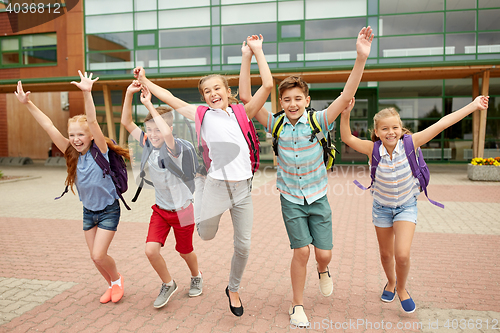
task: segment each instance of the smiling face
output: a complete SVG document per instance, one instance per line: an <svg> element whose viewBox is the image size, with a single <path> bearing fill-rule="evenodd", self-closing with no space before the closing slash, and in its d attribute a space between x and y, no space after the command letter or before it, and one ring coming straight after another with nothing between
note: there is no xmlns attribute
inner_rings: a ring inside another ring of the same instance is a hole
<svg viewBox="0 0 500 333"><path fill-rule="evenodd" d="M375 127L374 131L377 137L379 137L382 142L386 148L394 148L402 135L402 127L401 120L399 116L393 115L394 116L385 117L378 120Z"/></svg>
<svg viewBox="0 0 500 333"><path fill-rule="evenodd" d="M304 92L301 88L296 86L292 88L284 90L282 93L280 100L281 106L285 112L287 117L290 121L292 125L295 125L298 120L302 115L309 104L310 100L310 96L305 96Z"/></svg>
<svg viewBox="0 0 500 333"><path fill-rule="evenodd" d="M146 133L149 139L155 148L159 148L164 144L165 140L159 129L154 121L155 120L150 120L145 123Z"/></svg>
<svg viewBox="0 0 500 333"><path fill-rule="evenodd" d="M228 99L231 93L230 88L226 87L222 79L216 76L207 79L200 85L200 90L206 103L208 104L210 108L216 109L220 109L225 110L229 104Z"/></svg>
<svg viewBox="0 0 500 333"><path fill-rule="evenodd" d="M76 121L74 122L69 122L68 127L68 132L70 144L82 155L86 153L89 149L92 143L93 137L90 132L90 131L86 122Z"/></svg>

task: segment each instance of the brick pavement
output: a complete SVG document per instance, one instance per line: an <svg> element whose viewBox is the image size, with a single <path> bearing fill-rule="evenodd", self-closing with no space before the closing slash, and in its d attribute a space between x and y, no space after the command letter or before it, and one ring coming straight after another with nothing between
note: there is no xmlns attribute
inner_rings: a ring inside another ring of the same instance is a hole
<svg viewBox="0 0 500 333"><path fill-rule="evenodd" d="M234 317L229 311L224 289L227 283L232 252L232 227L227 212L223 217L219 231L214 241L203 242L195 234L194 243L205 281L203 296L188 298L189 272L183 260L175 253L173 238L169 238L162 252L179 288L166 307L158 310L151 307L161 284L144 254L144 244L154 191L143 191L138 202L132 204L133 211L122 210L122 222L109 250L125 279L125 296L119 303L101 305L98 300L105 288L104 282L91 262L81 229L81 203L72 194L54 202L64 187L65 168L45 167L37 161L34 166L2 167L4 174L40 176L29 180L0 184L0 332L283 332L294 331L289 327L287 311L291 300L289 265L292 254L281 217L278 194L274 188L274 170L261 171L254 181L254 199L255 215L250 258L242 283L241 296L246 311L242 318ZM355 188L351 181L355 178L365 184L369 184L369 176L365 167L344 166L329 174L329 198L334 214L333 226L334 238L333 258L330 267L334 282L334 294L326 298L320 295L312 256L309 263L305 294L305 307L313 326L311 332L381 332L385 331L434 332L500 332L500 318L500 225L497 218L500 207L500 184L491 182L472 182L467 179L464 165L431 165L431 185L428 190L432 198L445 204L445 210L434 207L421 195L418 202L419 221L412 248L412 268L410 272L409 289L417 305L416 313L405 314L397 301L386 305L378 299L385 280L379 260L377 242L371 220L371 196ZM132 184L126 198L129 202L135 189Z"/></svg>

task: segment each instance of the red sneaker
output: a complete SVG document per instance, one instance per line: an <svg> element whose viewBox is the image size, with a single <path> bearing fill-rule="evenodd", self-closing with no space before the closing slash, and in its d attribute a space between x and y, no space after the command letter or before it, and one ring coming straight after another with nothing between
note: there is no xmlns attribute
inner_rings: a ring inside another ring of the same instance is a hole
<svg viewBox="0 0 500 333"><path fill-rule="evenodd" d="M122 277L120 273L121 285L116 284L112 286L111 293L111 298L112 302L116 303L117 302L123 297L124 293L124 280L123 275Z"/></svg>

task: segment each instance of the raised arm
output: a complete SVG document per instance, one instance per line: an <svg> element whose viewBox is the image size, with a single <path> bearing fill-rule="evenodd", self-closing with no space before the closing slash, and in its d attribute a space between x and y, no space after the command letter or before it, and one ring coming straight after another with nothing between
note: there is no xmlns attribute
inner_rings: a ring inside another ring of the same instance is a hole
<svg viewBox="0 0 500 333"><path fill-rule="evenodd" d="M346 83L342 94L334 101L330 105L327 110L328 123L332 123L338 116L348 105L351 100L354 96L360 83L366 61L370 52L371 46L374 36L371 27L369 26L361 29L358 35L356 46L357 53L357 57L353 68Z"/></svg>
<svg viewBox="0 0 500 333"><path fill-rule="evenodd" d="M135 79L127 88L122 109L121 123L130 134L138 141L140 140L141 130L134 122L132 116L132 107L133 95L141 90L141 84Z"/></svg>
<svg viewBox="0 0 500 333"><path fill-rule="evenodd" d="M147 86L150 92L158 98L167 104L181 114L187 118L191 120L195 120L196 106L189 104L182 100L176 97L169 91L157 85L146 78L145 71L142 67L136 67L134 70L134 76L143 86Z"/></svg>
<svg viewBox="0 0 500 333"><path fill-rule="evenodd" d="M273 87L273 80L272 75L264 55L262 47L263 39L262 35L258 36L254 35L247 38L247 43L256 58L259 69L260 77L261 75L262 84L253 97L245 104L245 108L248 118L251 119L262 109ZM266 116L267 119L267 113Z"/></svg>
<svg viewBox="0 0 500 333"><path fill-rule="evenodd" d="M244 40L241 49L242 55L242 59L240 71L238 92L240 100L245 104L246 104L250 101L252 97L251 92L251 81L250 74L251 64L251 60L253 56L253 53L251 49Z"/></svg>
<svg viewBox="0 0 500 333"><path fill-rule="evenodd" d="M165 121L162 116L158 113L156 109L151 102L151 93L148 89L147 86L143 86L141 94L141 101L145 106L151 114L155 123L163 137L166 143L170 150L175 151L175 143L171 128Z"/></svg>
<svg viewBox="0 0 500 333"><path fill-rule="evenodd" d="M19 101L26 106L35 119L40 125L47 133L51 139L61 152L65 152L69 144L69 140L63 136L57 128L53 124L49 117L42 112L39 108L30 101L29 96L31 93L30 91L26 92L23 91L22 85L21 81L18 81L17 89L14 93Z"/></svg>
<svg viewBox="0 0 500 333"><path fill-rule="evenodd" d="M373 147L373 142L369 140L363 140L356 137L351 133L350 124L350 113L355 103L355 99L353 97L346 108L342 111L341 116L340 128L341 136L341 140L347 145L357 151L366 155L370 158L372 153Z"/></svg>
<svg viewBox="0 0 500 333"><path fill-rule="evenodd" d="M87 118L87 122L95 143L102 153L105 153L108 149L105 137L97 121L96 115L96 111L91 92L92 90L93 83L100 78L91 79L93 74L87 75L87 71L83 75L79 69L78 72L81 80L80 82L72 81L71 84L73 84L82 90L84 99L84 105Z"/></svg>
<svg viewBox="0 0 500 333"><path fill-rule="evenodd" d="M445 116L435 123L427 128L419 132L413 134L412 138L414 143L415 149L425 144L445 129L458 122L471 113L477 110L486 110L488 107L489 96L478 96L470 103L464 107Z"/></svg>

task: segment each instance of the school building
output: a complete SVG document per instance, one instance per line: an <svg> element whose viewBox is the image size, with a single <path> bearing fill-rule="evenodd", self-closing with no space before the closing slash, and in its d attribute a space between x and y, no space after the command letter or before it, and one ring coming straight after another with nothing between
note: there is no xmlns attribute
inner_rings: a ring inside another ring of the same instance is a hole
<svg viewBox="0 0 500 333"><path fill-rule="evenodd" d="M264 51L276 84L289 75L301 75L310 85L311 106L317 110L324 108L339 95L354 63L356 38L360 28L369 25L374 29L375 37L358 92L351 120L352 132L361 137L369 137L373 114L390 105L398 110L405 126L414 131L422 130L446 115L466 105L478 94L487 94L491 97L488 111L477 112L443 132L422 148L426 161L467 163L473 156L500 157L500 2L496 0L196 0L183 1L162 0L0 0L0 156L23 156L45 160L52 142L13 93L18 80L22 80L24 88L32 92L32 101L53 120L57 128L66 133L67 118L83 112L82 94L69 81L78 80L77 70L92 72L101 79L94 84L94 98L105 134L125 144L127 133L120 125L121 104L126 89L133 79L132 68L143 65L150 79L190 103L201 104L197 83L200 77L212 73L226 74L233 92L237 91L242 42L251 34L263 34ZM340 139L339 120L333 134L341 163L365 163L366 157L345 146ZM260 127L262 160L273 160L269 139ZM134 118L139 124L147 113L135 95ZM268 110L280 111L277 92L273 91L267 104ZM177 117L176 130L178 135L190 138L184 120ZM252 66L252 85L256 90L261 82L255 62Z"/></svg>

